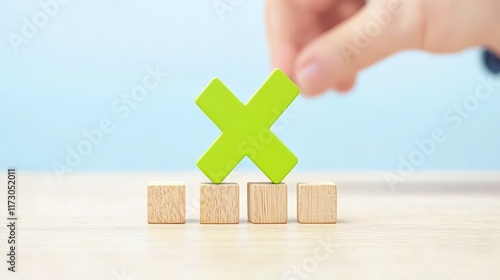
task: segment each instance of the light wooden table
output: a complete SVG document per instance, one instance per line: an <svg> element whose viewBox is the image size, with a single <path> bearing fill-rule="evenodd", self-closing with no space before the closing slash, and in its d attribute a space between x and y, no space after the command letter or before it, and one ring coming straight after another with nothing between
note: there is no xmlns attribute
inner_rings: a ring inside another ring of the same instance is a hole
<svg viewBox="0 0 500 280"><path fill-rule="evenodd" d="M483 279L500 279L500 176L493 174L458 174L415 175L396 187L390 187L385 181L382 174L292 174L285 182L289 187L289 223L284 225L253 225L246 222L246 182L266 180L259 174L242 174L230 179L240 184L241 220L240 225L199 225L198 220L199 182L206 180L198 173L161 174L147 173L125 174L76 174L67 176L60 183L52 173L24 173L19 173L18 272L14 274L6 271L6 229L3 225L0 230L1 257L0 279L93 279L119 280L174 279L343 279L438 279L442 280ZM146 188L148 180L182 180L187 182L187 213L189 220L186 225L148 225L146 221ZM338 183L338 223L333 225L304 225L296 223L296 203L295 182L300 181L327 181ZM1 219L5 221L5 186L1 191Z"/></svg>

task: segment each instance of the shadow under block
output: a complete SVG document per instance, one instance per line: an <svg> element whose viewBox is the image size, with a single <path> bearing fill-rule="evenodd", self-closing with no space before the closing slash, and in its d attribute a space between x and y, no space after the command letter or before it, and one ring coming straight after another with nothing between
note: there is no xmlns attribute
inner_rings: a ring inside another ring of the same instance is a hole
<svg viewBox="0 0 500 280"><path fill-rule="evenodd" d="M151 182L148 186L147 194L148 206L148 224L185 224L185 207L186 203L185 196L185 184L176 182Z"/></svg>
<svg viewBox="0 0 500 280"><path fill-rule="evenodd" d="M334 183L327 182L325 183L297 183L297 219L299 223L311 224L332 223L336 223L337 219L337 189Z"/></svg>
<svg viewBox="0 0 500 280"><path fill-rule="evenodd" d="M251 223L258 224L282 224L287 223L287 186L283 183L276 184L270 183L248 183L247 187L248 203L248 218Z"/></svg>
<svg viewBox="0 0 500 280"><path fill-rule="evenodd" d="M204 184L201 184L200 193L200 224L239 224L239 188L238 184L233 183L213 184L208 183Z"/></svg>

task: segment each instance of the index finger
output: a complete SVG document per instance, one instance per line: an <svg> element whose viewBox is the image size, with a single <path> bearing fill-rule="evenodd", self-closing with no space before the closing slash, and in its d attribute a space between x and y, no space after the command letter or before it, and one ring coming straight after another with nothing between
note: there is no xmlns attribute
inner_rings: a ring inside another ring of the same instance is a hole
<svg viewBox="0 0 500 280"><path fill-rule="evenodd" d="M274 0L268 0L266 6L266 19L267 35L269 44L272 68L279 68L289 76L293 81L294 79L293 75L294 63L299 51L298 41L296 43L296 38L298 31L298 19L294 16L297 14L295 4L290 1Z"/></svg>

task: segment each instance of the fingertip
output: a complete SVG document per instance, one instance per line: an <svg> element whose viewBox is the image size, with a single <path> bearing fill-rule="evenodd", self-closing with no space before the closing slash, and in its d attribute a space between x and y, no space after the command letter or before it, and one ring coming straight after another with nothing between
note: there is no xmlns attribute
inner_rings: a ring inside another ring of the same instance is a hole
<svg viewBox="0 0 500 280"><path fill-rule="evenodd" d="M348 94L353 88L355 84L355 79L349 79L351 80L347 80L337 83L339 84L335 87L334 88L338 93L343 94Z"/></svg>
<svg viewBox="0 0 500 280"><path fill-rule="evenodd" d="M319 62L313 59L299 66L296 73L298 85L304 95L309 96L314 96L322 93L328 89L328 85L326 77L324 76L324 72L321 68Z"/></svg>
<svg viewBox="0 0 500 280"><path fill-rule="evenodd" d="M306 54L299 57L297 65L297 70L296 72L298 85L304 95L309 96L316 96L323 93L329 89L333 89L341 93L345 93L351 90L355 83L355 77L348 76L345 72L342 76L335 74L335 71L331 71L331 65L325 65L329 61L319 59L315 56L310 54ZM337 64L337 68L341 66Z"/></svg>
<svg viewBox="0 0 500 280"><path fill-rule="evenodd" d="M294 74L293 64L298 51L292 46L284 44L280 44L276 49L272 51L271 58L271 70L278 68L282 70L288 77L294 81L296 81L296 78Z"/></svg>

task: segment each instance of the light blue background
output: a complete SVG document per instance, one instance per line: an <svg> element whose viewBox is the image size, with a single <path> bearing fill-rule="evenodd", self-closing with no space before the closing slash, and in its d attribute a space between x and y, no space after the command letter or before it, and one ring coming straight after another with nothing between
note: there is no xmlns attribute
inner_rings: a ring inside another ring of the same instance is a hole
<svg viewBox="0 0 500 280"><path fill-rule="evenodd" d="M64 163L68 146L73 147L83 139L82 130L96 128L103 117L112 119L116 127L74 170L194 170L196 161L220 133L195 105L195 98L213 77L218 77L246 102L270 73L269 60L263 16L264 1L244 1L221 20L214 9L212 0L194 1L122 1L74 0L61 7L59 12L31 39L16 54L8 39L10 31L20 35L24 17L31 18L40 8L37 1L5 0L0 5L0 138L0 168L12 166L27 170L51 170L54 162ZM471 50L457 55L437 56L414 52L399 54L363 72L354 91L348 97L330 93L318 99L298 98L289 109L290 122L276 133L299 158L298 170L364 171L369 170L395 170L399 164L399 156L405 157L416 149L415 140L429 137L435 128L443 128L447 134L447 140L418 168L422 170L500 170L499 148L500 90L481 103L478 110L455 131L443 118L443 113L473 93L481 77L487 74L481 62L479 50ZM121 120L110 109L112 102L140 83L148 68L158 65L171 75L139 105L128 118ZM244 164L251 170L257 170L246 160Z"/></svg>

